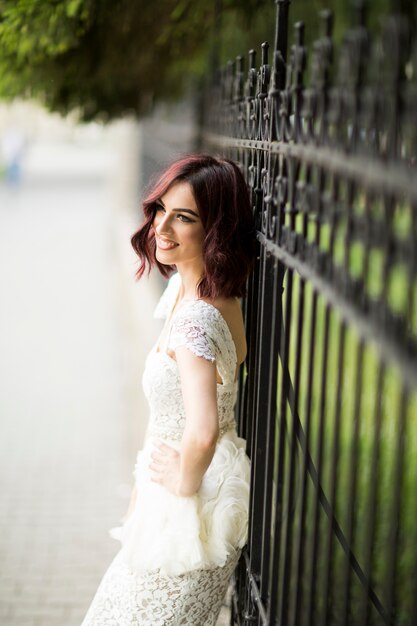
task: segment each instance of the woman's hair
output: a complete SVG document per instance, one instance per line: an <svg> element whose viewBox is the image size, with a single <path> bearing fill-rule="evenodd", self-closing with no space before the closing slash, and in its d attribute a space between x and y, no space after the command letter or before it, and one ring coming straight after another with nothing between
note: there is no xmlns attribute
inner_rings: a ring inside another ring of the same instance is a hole
<svg viewBox="0 0 417 626"><path fill-rule="evenodd" d="M255 246L255 232L253 215L250 203L248 188L242 173L237 165L233 161L204 154L186 155L174 162L161 174L143 202L144 221L141 227L131 238L132 245L139 257L140 264L136 274L137 279L141 278L148 266L148 271L156 264L162 275L169 278L176 266L161 264L156 258L156 241L152 226L158 201L174 183L184 182L190 185L205 232L203 248L204 275L198 286L198 297L214 298L220 296L225 297L245 295L246 278L253 265Z"/></svg>

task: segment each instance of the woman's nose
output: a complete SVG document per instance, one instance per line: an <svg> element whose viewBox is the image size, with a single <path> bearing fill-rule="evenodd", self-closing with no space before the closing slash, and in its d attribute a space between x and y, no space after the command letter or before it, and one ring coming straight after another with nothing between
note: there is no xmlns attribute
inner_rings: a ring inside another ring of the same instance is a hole
<svg viewBox="0 0 417 626"><path fill-rule="evenodd" d="M161 215L160 214L155 216L154 223L154 227L156 231L160 234L165 231L170 230L170 222L169 217L170 216L165 213Z"/></svg>

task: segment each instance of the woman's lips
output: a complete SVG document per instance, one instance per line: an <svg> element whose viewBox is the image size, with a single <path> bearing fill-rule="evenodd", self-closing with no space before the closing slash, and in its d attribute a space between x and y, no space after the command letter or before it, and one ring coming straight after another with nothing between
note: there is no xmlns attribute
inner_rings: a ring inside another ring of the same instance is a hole
<svg viewBox="0 0 417 626"><path fill-rule="evenodd" d="M168 239L161 237L158 236L156 239L157 243L157 245L160 249L167 250L171 249L180 245Z"/></svg>

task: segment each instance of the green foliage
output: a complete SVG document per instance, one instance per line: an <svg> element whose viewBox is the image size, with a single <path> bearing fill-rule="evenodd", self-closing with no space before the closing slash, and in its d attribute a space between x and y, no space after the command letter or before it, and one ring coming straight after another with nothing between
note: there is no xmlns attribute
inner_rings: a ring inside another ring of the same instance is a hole
<svg viewBox="0 0 417 626"><path fill-rule="evenodd" d="M64 113L72 109L79 109L84 120L99 117L111 118L130 110L138 114L144 113L154 98L172 96L179 93L182 81L175 70L175 64L184 57L191 57L200 44L201 36L198 25L210 20L210 2L202 2L190 13L191 2L175 2L171 0L160 0L156 3L121 0L50 0L4 0L0 5L0 96L11 97L22 95L39 98L51 109ZM189 14L187 20L183 19L186 10Z"/></svg>
<svg viewBox="0 0 417 626"><path fill-rule="evenodd" d="M142 0L0 0L0 98L29 97L40 99L51 109L63 113L76 109L84 120L96 118L109 119L131 112L138 116L149 110L156 100L177 98L192 80L206 75L216 61L224 62L257 46L265 39L273 44L275 21L275 0L156 0L152 2ZM349 18L345 0L293 0L290 12L291 22L301 18L308 24L307 37L314 37L317 33L319 9L329 5L337 13L336 32L340 34ZM381 6L385 9L390 0L373 0L372 17L378 16ZM416 11L411 1L409 11ZM221 5L221 15L216 16ZM409 1L403 0L405 8Z"/></svg>
<svg viewBox="0 0 417 626"><path fill-rule="evenodd" d="M42 59L44 55L55 56L63 53L77 45L78 40L85 32L88 25L88 18L90 14L91 0L87 2L83 0L69 0L58 3L44 2L40 0L19 0L15 2L7 0L1 3L0 37L3 54L15 57L18 63L35 63Z"/></svg>

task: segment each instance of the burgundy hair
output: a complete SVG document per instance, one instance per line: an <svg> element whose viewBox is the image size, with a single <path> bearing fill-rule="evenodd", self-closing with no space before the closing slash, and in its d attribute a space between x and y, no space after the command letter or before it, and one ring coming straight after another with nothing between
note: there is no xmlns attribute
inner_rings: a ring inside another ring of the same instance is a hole
<svg viewBox="0 0 417 626"><path fill-rule="evenodd" d="M148 271L156 264L162 275L167 278L174 272L175 266L161 264L155 257L156 247L155 236L152 227L157 202L174 183L185 182L190 185L206 235L203 246L204 275L198 286L198 297L213 299L218 296L227 297L245 295L245 285L247 276L253 264L255 244L255 229L247 185L240 169L232 160L201 154L183 156L171 164L161 175L143 202L144 222L131 239L132 246L140 258L140 264L136 274L137 279L141 278L148 266Z"/></svg>

